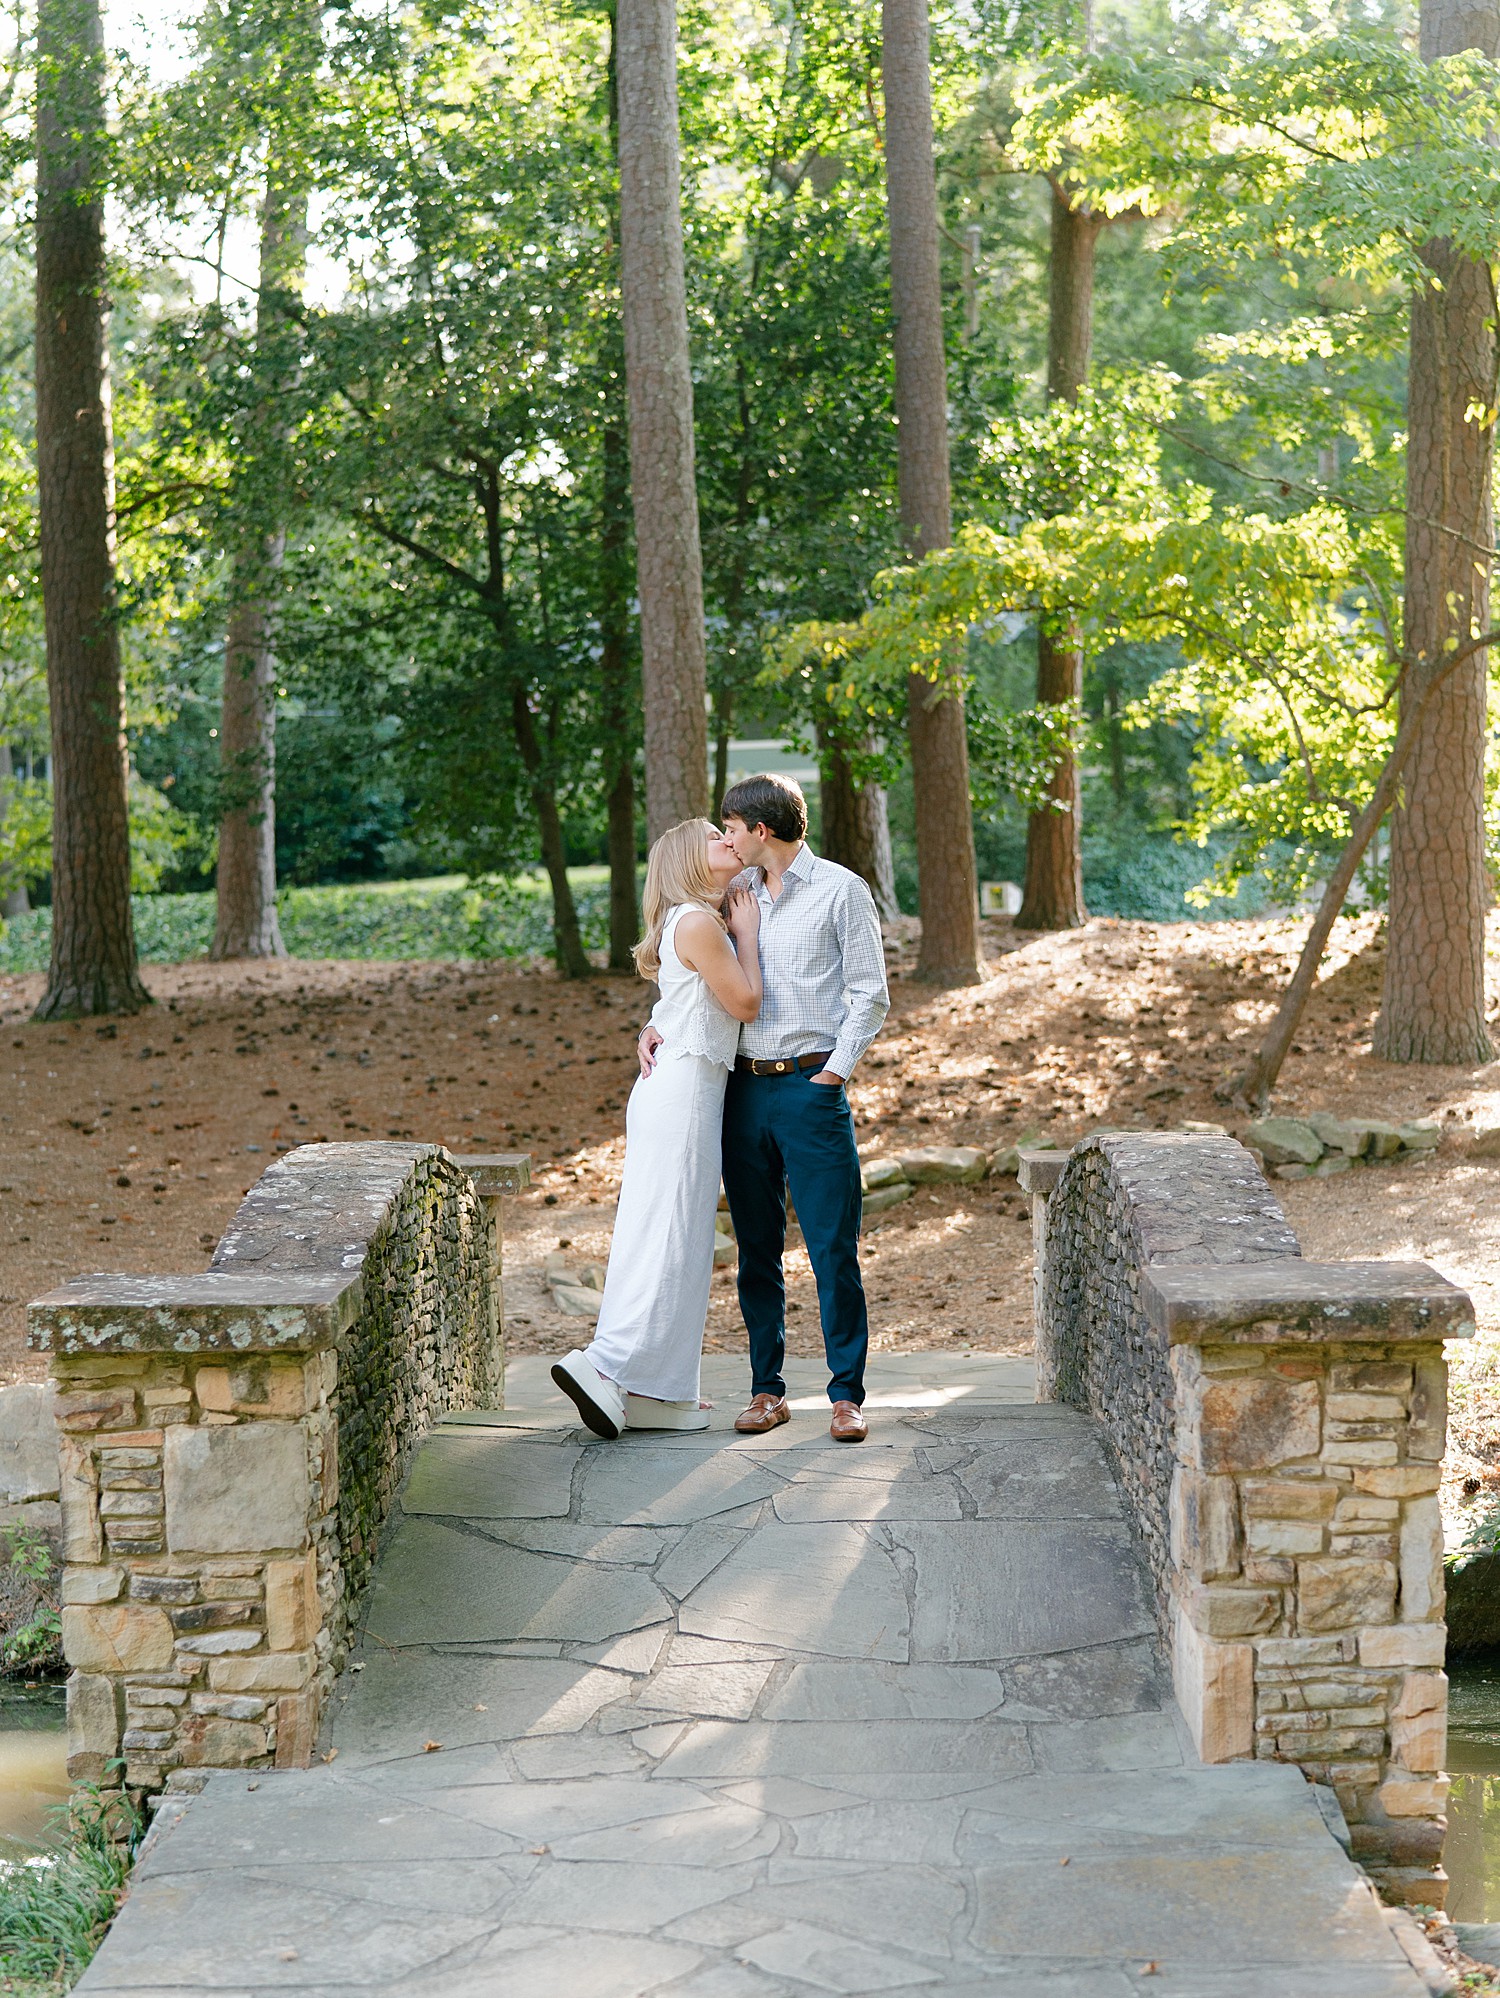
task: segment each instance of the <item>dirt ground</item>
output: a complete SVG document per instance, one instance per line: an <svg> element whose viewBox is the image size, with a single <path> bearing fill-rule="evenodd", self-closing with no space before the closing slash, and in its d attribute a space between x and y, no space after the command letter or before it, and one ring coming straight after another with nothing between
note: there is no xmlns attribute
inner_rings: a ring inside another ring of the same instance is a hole
<svg viewBox="0 0 1500 1998"><path fill-rule="evenodd" d="M30 1021L41 979L0 977L0 1050L7 1069L0 1119L0 1380L39 1376L42 1362L24 1349L25 1301L84 1271L201 1268L242 1194L279 1150L313 1139L411 1137L463 1151L530 1150L535 1185L507 1207L507 1307L512 1351L566 1351L585 1327L555 1311L542 1280L543 1257L563 1243L580 1263L604 1257L623 1154L623 1113L646 996L638 981L604 975L572 985L535 966L294 962L147 968L156 1008L131 1020L45 1025ZM915 983L912 924L890 936L893 1013L850 1088L864 1152L939 1141L997 1147L1030 1132L1066 1142L1101 1124L1170 1129L1186 1118L1236 1123L1212 1092L1235 1069L1270 1014L1301 937L1297 922L1145 924L1099 918L1072 934L1029 937L998 921L986 925L991 974L981 986L939 996ZM1500 1164L1468 1157L1472 1127L1500 1123L1500 1061L1475 1069L1394 1067L1368 1054L1382 968L1374 918L1341 923L1275 1106L1442 1120L1448 1135L1436 1154L1276 1188L1308 1255L1422 1257L1473 1292L1484 1337L1463 1365L1456 1410L1462 1470L1500 1467L1500 1432L1492 1420L1500 1343ZM876 1348L1023 1351L1030 1344L1030 1231L1014 1179L918 1194L872 1229L864 1250ZM816 1298L804 1253L789 1257L789 1346L799 1354L818 1353ZM707 1341L714 1350L743 1349L731 1271L716 1275ZM1500 993L1500 920L1490 936Z"/></svg>

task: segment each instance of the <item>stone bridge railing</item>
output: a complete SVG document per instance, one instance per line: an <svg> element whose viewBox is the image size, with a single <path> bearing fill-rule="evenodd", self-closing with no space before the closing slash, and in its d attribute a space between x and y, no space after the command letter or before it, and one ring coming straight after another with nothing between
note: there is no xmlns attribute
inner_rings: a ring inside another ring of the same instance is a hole
<svg viewBox="0 0 1500 1998"><path fill-rule="evenodd" d="M458 1161L435 1145L364 1143L302 1146L268 1168L243 1201L205 1272L167 1276L100 1275L78 1279L30 1305L30 1345L51 1353L60 1459L63 1643L68 1662L69 1775L146 1792L193 1782L184 1772L211 1766L305 1766L389 1512L415 1444L447 1410L500 1405L503 1395L500 1197L528 1181L524 1154Z"/></svg>
<svg viewBox="0 0 1500 1998"><path fill-rule="evenodd" d="M1252 1156L1226 1135L1100 1134L1067 1153L1023 1153L1022 1182L1034 1200L1038 1399L1067 1401L1097 1418L1153 1579L1178 1700L1205 1761L1259 1756L1294 1762L1337 1793L1358 1856L1392 1898L1442 1905L1446 1789L1442 1535L1437 1496L1447 1420L1444 1341L1473 1334L1469 1298L1425 1264L1307 1261Z"/></svg>

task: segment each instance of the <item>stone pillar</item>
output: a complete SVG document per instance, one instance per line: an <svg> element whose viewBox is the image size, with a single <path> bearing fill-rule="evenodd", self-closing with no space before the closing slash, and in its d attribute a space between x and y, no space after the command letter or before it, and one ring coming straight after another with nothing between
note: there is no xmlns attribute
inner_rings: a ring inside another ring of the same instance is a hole
<svg viewBox="0 0 1500 1998"><path fill-rule="evenodd" d="M500 1404L504 1346L498 1282L500 1194L526 1182L528 1160L486 1161L469 1177L437 1146L306 1146L269 1168L243 1203L207 1271L175 1277L99 1276L76 1281L30 1305L30 1344L51 1354L56 1397L71 1776L143 1793L191 1784L202 1767L306 1767L393 1498L420 1437L448 1410Z"/></svg>
<svg viewBox="0 0 1500 1998"><path fill-rule="evenodd" d="M1358 1857L1390 1898L1441 1906L1447 1882L1440 1865L1446 1806L1442 1531L1437 1496L1446 1425L1445 1340L1473 1334L1468 1297L1424 1265L1307 1262L1297 1258L1237 1268L1158 1265L1141 1274L1145 1315L1169 1345L1174 1391L1170 1599L1172 1664L1177 1695L1203 1759L1217 1762L1251 1755L1294 1762L1338 1794Z"/></svg>

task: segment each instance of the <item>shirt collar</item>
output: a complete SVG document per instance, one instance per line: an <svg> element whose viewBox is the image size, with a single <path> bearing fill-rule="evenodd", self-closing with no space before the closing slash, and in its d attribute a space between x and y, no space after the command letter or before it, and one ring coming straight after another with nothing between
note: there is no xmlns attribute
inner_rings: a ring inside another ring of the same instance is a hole
<svg viewBox="0 0 1500 1998"><path fill-rule="evenodd" d="M802 880L811 878L817 859L804 841L793 861L783 871L783 884L787 879ZM769 903L771 899L764 868L757 867L754 871L758 895L764 896Z"/></svg>

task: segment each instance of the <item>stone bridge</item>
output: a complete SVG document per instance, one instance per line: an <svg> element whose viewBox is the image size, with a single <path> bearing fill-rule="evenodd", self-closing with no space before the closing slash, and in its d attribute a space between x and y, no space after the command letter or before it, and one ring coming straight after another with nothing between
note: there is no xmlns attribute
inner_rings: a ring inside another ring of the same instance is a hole
<svg viewBox="0 0 1500 1998"><path fill-rule="evenodd" d="M1443 1340L1471 1330L1467 1299L1425 1266L1306 1263L1250 1156L1224 1138L1117 1134L1022 1162L1037 1218L1038 1364L933 1354L875 1358L869 1444L830 1445L817 1369L800 1366L793 1422L765 1438L734 1435L740 1362L715 1358L705 1379L722 1406L708 1432L595 1441L551 1391L540 1359L502 1364L499 1207L526 1164L403 1145L306 1147L267 1171L199 1276L84 1279L32 1306L32 1339L52 1351L60 1401L73 1773L152 1798L155 1824L129 1900L80 1991L742 1998L906 1990L1048 1998L1413 1998L1438 1982L1421 1933L1399 1907L1383 1907L1350 1850L1393 1900L1441 1900L1443 1624L1435 1491L1443 1439Z"/></svg>

